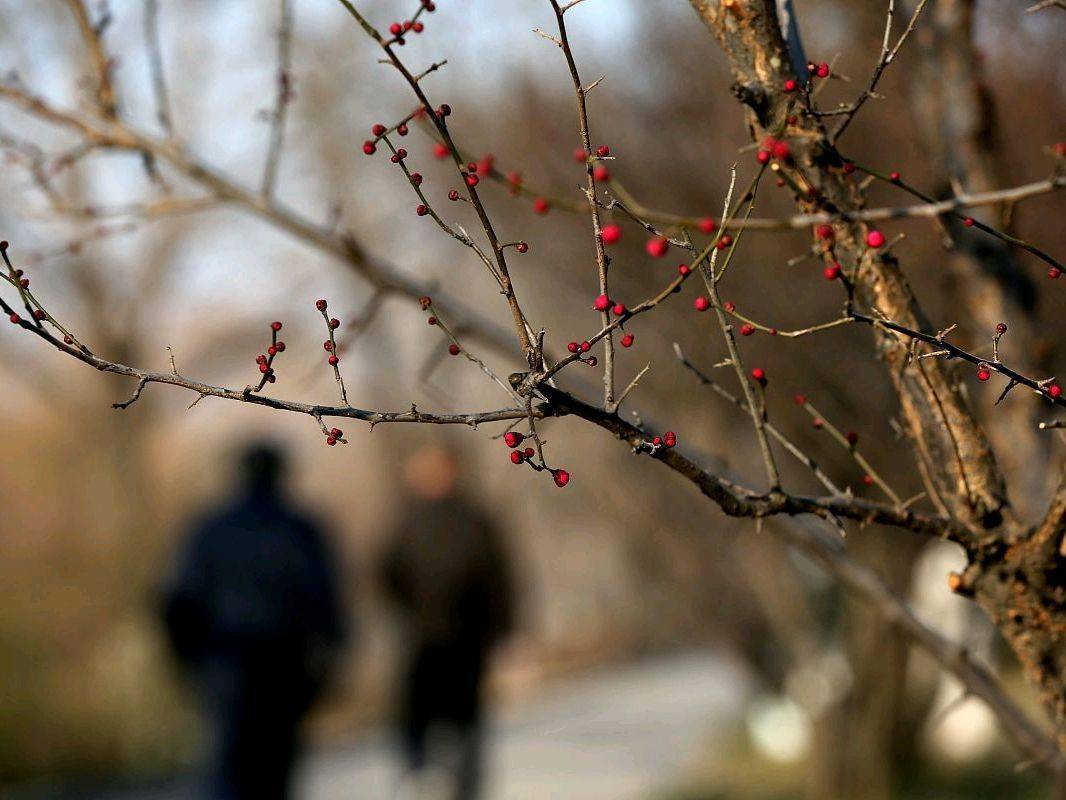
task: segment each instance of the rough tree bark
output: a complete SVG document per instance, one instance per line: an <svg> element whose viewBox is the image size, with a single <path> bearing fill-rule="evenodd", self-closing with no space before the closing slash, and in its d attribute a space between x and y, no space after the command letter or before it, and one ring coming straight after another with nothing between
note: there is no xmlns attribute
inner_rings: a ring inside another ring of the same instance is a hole
<svg viewBox="0 0 1066 800"><path fill-rule="evenodd" d="M916 58L906 60L915 79L908 81L914 125L924 141L934 196L948 198L959 188L970 194L1001 185L1006 178L997 158L998 143L995 107L982 75L981 62L974 39L975 0L941 0L929 9L925 24L914 32ZM999 344L1002 356L1030 373L1046 373L1054 350L1035 318L1038 297L1036 287L1007 243L991 237L969 235L956 218L942 218L953 244L946 265L970 318L958 320L964 337L985 342L998 323L1006 320L1010 334ZM1047 489L1051 437L1041 434L1034 423L1038 407L1029 403L1003 403L995 412L1003 422L989 428L989 435L1006 473L1015 477L1010 494L1017 509L1031 512L1038 507ZM1002 208L973 209L972 216L989 224L1001 225ZM904 4L913 12L914 0Z"/></svg>
<svg viewBox="0 0 1066 800"><path fill-rule="evenodd" d="M1060 487L1045 519L1032 529L1016 518L1008 504L1005 482L987 438L943 359L912 359L909 343L880 328L874 335L877 354L889 369L901 406L901 418L937 502L953 516L983 531L979 539L967 548L969 568L950 582L955 591L975 596L1019 658L1061 731L1066 727L1066 562L1062 540L1066 525L1066 478ZM802 87L808 78L794 69L773 0L689 0L727 55L734 79L733 92L746 108L751 137L758 142L769 136L786 137L792 146L793 162L781 170L790 180L796 205L804 211L852 212L864 207L863 191L843 169L845 163L820 118L805 112L799 92L785 92L785 81L794 80ZM834 224L834 252L824 256L854 270L856 303L923 331L935 329L921 309L895 257L865 246L866 223L841 219ZM1066 732L1059 735L1060 748L1066 749Z"/></svg>

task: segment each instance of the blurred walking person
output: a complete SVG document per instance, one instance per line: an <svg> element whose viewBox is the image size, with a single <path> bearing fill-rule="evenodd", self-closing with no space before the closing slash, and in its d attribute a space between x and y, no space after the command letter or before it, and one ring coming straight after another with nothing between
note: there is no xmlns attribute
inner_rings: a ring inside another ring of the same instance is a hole
<svg viewBox="0 0 1066 800"><path fill-rule="evenodd" d="M491 521L461 496L456 487L461 468L452 453L436 447L419 451L406 465L407 496L404 514L391 539L383 563L383 578L388 594L402 610L407 624L408 652L402 687L401 723L405 758L412 780L421 780L428 766L447 773L455 800L471 800L478 795L482 770L482 684L491 647L511 631L513 620L513 589L501 534Z"/></svg>
<svg viewBox="0 0 1066 800"><path fill-rule="evenodd" d="M292 767L299 748L298 726L329 678L346 631L332 559L320 523L298 510L284 492L285 460L281 452L271 445L254 445L242 455L239 486L221 508L206 514L192 528L164 597L164 624L176 657L193 673L211 719L214 737L208 794L213 800L284 800L289 797Z"/></svg>

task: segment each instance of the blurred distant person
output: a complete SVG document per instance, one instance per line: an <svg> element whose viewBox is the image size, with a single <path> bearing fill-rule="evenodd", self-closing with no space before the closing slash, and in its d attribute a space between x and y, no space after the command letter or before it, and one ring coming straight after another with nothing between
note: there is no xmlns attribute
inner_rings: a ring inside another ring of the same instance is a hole
<svg viewBox="0 0 1066 800"><path fill-rule="evenodd" d="M458 493L459 463L449 451L435 447L419 451L406 465L407 496L402 517L392 537L383 562L384 584L389 595L406 617L409 649L402 679L401 722L405 757L412 781L421 779L427 766L448 772L456 800L471 800L478 795L482 768L482 684L488 655L493 644L510 632L513 624L514 593L502 538L494 524Z"/></svg>
<svg viewBox="0 0 1066 800"><path fill-rule="evenodd" d="M179 660L193 673L212 721L214 737L208 795L213 800L283 800L289 796L292 767L298 751L298 725L329 678L346 631L332 559L319 523L295 508L284 492L285 460L281 452L271 445L254 445L242 455L239 486L229 499L197 522L183 548L176 572L164 595L164 620L168 637Z"/></svg>

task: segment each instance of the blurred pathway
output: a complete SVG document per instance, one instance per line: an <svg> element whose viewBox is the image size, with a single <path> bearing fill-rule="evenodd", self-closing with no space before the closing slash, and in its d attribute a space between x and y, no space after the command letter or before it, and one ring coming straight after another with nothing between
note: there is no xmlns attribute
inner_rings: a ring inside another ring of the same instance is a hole
<svg viewBox="0 0 1066 800"><path fill-rule="evenodd" d="M740 711L747 683L732 661L712 651L661 656L557 681L528 700L497 715L491 729L487 800L585 800L638 798L675 779L713 744L730 719ZM371 734L357 748L307 756L301 768L299 800L391 800L397 782L397 762L389 739ZM188 787L171 787L157 790L94 795L83 800L184 800L191 797Z"/></svg>

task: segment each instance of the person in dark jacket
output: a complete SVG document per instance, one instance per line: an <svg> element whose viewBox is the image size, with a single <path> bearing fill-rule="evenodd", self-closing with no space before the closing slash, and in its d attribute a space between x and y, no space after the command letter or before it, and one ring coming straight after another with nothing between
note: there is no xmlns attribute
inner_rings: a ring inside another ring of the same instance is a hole
<svg viewBox="0 0 1066 800"><path fill-rule="evenodd" d="M405 501L405 512L392 537L382 565L386 591L403 612L407 626L409 648L402 686L401 724L407 767L416 775L432 762L431 733L439 731L449 760L445 767L452 775L455 798L471 800L479 791L482 752L482 686L487 658L493 645L510 632L513 622L513 589L502 537L493 522L455 491L460 468L454 456L444 449L432 448L420 451L408 462L406 473L409 496Z"/></svg>
<svg viewBox="0 0 1066 800"><path fill-rule="evenodd" d="M255 445L243 455L240 487L222 507L199 520L185 542L173 577L164 594L163 620L176 657L193 674L213 724L214 742L208 795L215 800L283 800L288 797L291 772L298 749L298 725L329 678L346 629L331 555L319 524L293 507L283 490L284 460L280 451L271 445Z"/></svg>

